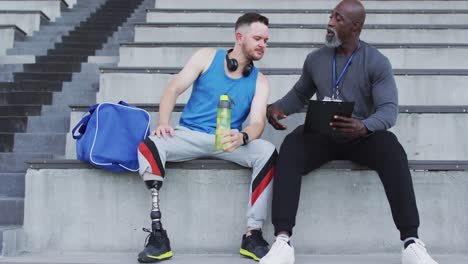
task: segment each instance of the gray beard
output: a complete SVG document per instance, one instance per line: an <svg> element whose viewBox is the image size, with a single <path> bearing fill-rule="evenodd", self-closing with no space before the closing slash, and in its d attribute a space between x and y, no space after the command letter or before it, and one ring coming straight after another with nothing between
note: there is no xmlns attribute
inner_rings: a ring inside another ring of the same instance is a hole
<svg viewBox="0 0 468 264"><path fill-rule="evenodd" d="M325 35L325 46L331 48L336 48L340 46L341 46L342 42L339 38L335 30L332 29L330 30L334 32L334 35L332 39L330 40L329 41Z"/></svg>

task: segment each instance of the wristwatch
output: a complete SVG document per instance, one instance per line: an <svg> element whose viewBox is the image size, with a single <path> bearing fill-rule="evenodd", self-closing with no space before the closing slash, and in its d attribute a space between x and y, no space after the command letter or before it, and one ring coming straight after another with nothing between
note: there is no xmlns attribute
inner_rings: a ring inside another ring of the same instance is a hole
<svg viewBox="0 0 468 264"><path fill-rule="evenodd" d="M249 138L248 134L245 132L241 131L241 132L243 135L243 142L242 146L244 146L248 144Z"/></svg>

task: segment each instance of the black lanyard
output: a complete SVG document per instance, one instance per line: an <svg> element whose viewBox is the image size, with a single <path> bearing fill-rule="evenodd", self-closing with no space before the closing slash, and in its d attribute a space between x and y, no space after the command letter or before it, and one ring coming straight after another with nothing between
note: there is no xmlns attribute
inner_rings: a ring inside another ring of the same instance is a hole
<svg viewBox="0 0 468 264"><path fill-rule="evenodd" d="M333 67L332 71L333 75L332 86L332 99L339 99L339 84L343 77L355 54L360 47L360 40L358 43L358 47L356 48L348 59L345 65L338 78L337 80L336 77L336 60L337 52L336 48L335 51L333 59Z"/></svg>

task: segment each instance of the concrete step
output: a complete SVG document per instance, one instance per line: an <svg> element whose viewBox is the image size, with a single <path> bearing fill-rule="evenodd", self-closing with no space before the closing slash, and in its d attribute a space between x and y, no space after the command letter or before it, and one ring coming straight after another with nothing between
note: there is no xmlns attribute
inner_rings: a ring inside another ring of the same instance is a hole
<svg viewBox="0 0 468 264"><path fill-rule="evenodd" d="M91 37L81 36L83 37L75 36L65 36L61 38L64 43L71 42L106 42L108 38L109 37L103 36L97 36Z"/></svg>
<svg viewBox="0 0 468 264"><path fill-rule="evenodd" d="M26 92L45 92L60 91L62 87L62 82L60 81L52 81L32 80L23 80L25 81L20 81L16 82L16 86L9 91Z"/></svg>
<svg viewBox="0 0 468 264"><path fill-rule="evenodd" d="M153 9L148 10L146 23L231 23L235 22L240 15L249 10L234 10L230 9L220 10L203 10L191 9L187 10L179 9ZM468 14L462 14L449 12L436 14L432 13L416 13L410 14L394 13L398 10L391 10L387 13L370 13L367 11L365 23L370 24L427 24L431 25L436 24L468 24ZM321 24L326 23L329 19L329 10L273 10L265 9L263 10L255 10L268 18L270 24Z"/></svg>
<svg viewBox="0 0 468 264"><path fill-rule="evenodd" d="M43 106L41 114L45 116L54 115L57 113L69 113L70 111L70 107L67 105L47 105ZM95 104L95 101L88 104L86 105L90 105Z"/></svg>
<svg viewBox="0 0 468 264"><path fill-rule="evenodd" d="M100 78L100 89L97 95L97 102L107 101L116 102L120 100L124 100L130 103L158 103L169 81L174 78L174 73L178 73L178 68L170 73L164 73L158 68L102 68ZM468 74L463 75L453 74L439 74L426 71L426 73L416 74L406 71L394 71L396 83L398 88L399 100L400 104L405 105L468 105L468 89L466 89L466 83L468 83ZM293 86L300 76L302 69L298 69L293 71L273 72L264 71L269 82L271 93L269 102L274 102L286 94ZM179 103L185 103L190 95L190 89L181 95L177 101ZM451 92L447 93L448 88Z"/></svg>
<svg viewBox="0 0 468 264"><path fill-rule="evenodd" d="M124 264L136 262L137 251L130 253L108 253L104 254L80 252L81 253L49 254L31 254L15 257L6 257L0 260L1 264L41 264L45 263L56 264L66 264L71 259L83 264ZM353 255L300 255L296 254L295 261L296 264L306 264L310 263L321 264L340 264L344 263L351 264L390 264L399 263L401 256L397 253L393 254L375 254ZM237 248L233 248L231 254L178 254L176 250L174 256L169 262L173 264L184 264L188 263L195 264L251 264L252 260L242 257L238 254L236 254ZM465 255L438 255L434 258L441 264L462 264L467 262L468 257Z"/></svg>
<svg viewBox="0 0 468 264"><path fill-rule="evenodd" d="M47 51L47 55L51 55L53 56L58 55L60 56L72 54L75 55L91 56L95 55L95 49L88 49L68 48L62 48L60 49L52 49Z"/></svg>
<svg viewBox="0 0 468 264"><path fill-rule="evenodd" d="M25 116L0 116L0 131L3 132L25 132L27 127L27 119L29 119Z"/></svg>
<svg viewBox="0 0 468 264"><path fill-rule="evenodd" d="M37 133L27 132L20 133L6 132L0 132L0 142L2 143L0 146L0 152L22 152L45 153L53 153L57 155L63 155L65 152L66 134L55 131L51 132L41 131ZM67 125L66 123L62 123L63 127ZM9 172L8 170L5 172Z"/></svg>
<svg viewBox="0 0 468 264"><path fill-rule="evenodd" d="M92 87L86 88L85 87L81 88L76 87L75 90L67 90L60 93L54 93L53 100L53 105L66 105L64 106L79 104L91 104L95 102L96 98L96 91L91 90ZM81 85L84 86L84 84Z"/></svg>
<svg viewBox="0 0 468 264"><path fill-rule="evenodd" d="M24 198L16 197L0 197L0 215L3 215L0 219L0 225L20 225L23 223L24 207Z"/></svg>
<svg viewBox="0 0 468 264"><path fill-rule="evenodd" d="M90 29L108 28L117 26L129 16L129 13L126 11L127 12L113 13L113 16L107 16L107 18L105 14L100 13L88 18L87 20L79 23L79 27L81 28L82 27Z"/></svg>
<svg viewBox="0 0 468 264"><path fill-rule="evenodd" d="M66 62L56 63L48 62L50 63L45 63L25 64L24 67L24 71L27 72L79 72L81 69L81 64L77 62Z"/></svg>
<svg viewBox="0 0 468 264"><path fill-rule="evenodd" d="M14 133L12 132L0 132L0 154L3 152L11 152L13 151L14 139Z"/></svg>
<svg viewBox="0 0 468 264"><path fill-rule="evenodd" d="M59 0L41 1L16 0L15 0L0 1L0 10L27 10L29 11L34 10L41 11L48 17L49 17L51 21L55 21L55 19L61 15L61 11L67 8L63 1Z"/></svg>
<svg viewBox="0 0 468 264"><path fill-rule="evenodd" d="M468 57L468 48L413 48L409 49L399 48L382 48L378 50L383 54L388 57L393 67L399 69L464 69L468 68L468 62L463 58ZM138 45L132 46L122 46L120 50L120 57L119 66L124 67L183 67L187 62L193 53L205 45L201 43L199 47L155 47ZM254 62L256 66L262 68L301 68L307 55L317 49L308 47L285 47L269 47L261 60ZM217 48L227 49L233 45L223 47Z"/></svg>
<svg viewBox="0 0 468 264"><path fill-rule="evenodd" d="M0 82L12 82L13 80L13 74L8 72L4 73L6 72L0 72Z"/></svg>
<svg viewBox="0 0 468 264"><path fill-rule="evenodd" d="M96 252L137 252L142 249L146 234L140 228L150 225L149 213L151 206L150 194L139 177L133 173L115 173L57 162L55 168L43 161L32 164L26 175L24 235L27 242L23 250L35 252L79 252L91 249ZM351 254L398 253L402 249L398 233L394 226L381 182L375 172L369 170L335 169L325 166L303 177L301 199L293 243L297 254ZM168 163L164 185L160 192L162 221L168 232L174 252L205 254L231 254L237 252L245 223L245 212L248 201L247 191L251 181L251 171L228 162L211 162L195 161L191 163ZM433 254L467 254L468 240L460 231L465 229L468 222L465 222L467 177L466 171L429 171L411 170L420 214L423 224L420 229L420 234ZM268 218L263 230L267 240L273 241L271 222ZM220 206L219 199L229 206ZM115 208L109 204L119 204Z"/></svg>
<svg viewBox="0 0 468 264"><path fill-rule="evenodd" d="M69 25L63 24L50 24L45 26L44 26L40 29L40 33L49 34L53 34L58 32L63 33L68 32L74 29L76 25L72 24L67 24Z"/></svg>
<svg viewBox="0 0 468 264"><path fill-rule="evenodd" d="M24 116L28 115L30 116L35 115L39 115L41 111L41 105L0 105L0 117L7 116L20 115L24 115Z"/></svg>
<svg viewBox="0 0 468 264"><path fill-rule="evenodd" d="M0 197L24 197L24 179L25 173L0 173Z"/></svg>
<svg viewBox="0 0 468 264"><path fill-rule="evenodd" d="M58 23L62 25L75 25L78 23L83 22L89 19L90 15L95 12L97 8L95 7L96 8L85 9L81 11L77 11L71 12L68 14L58 19L57 20Z"/></svg>
<svg viewBox="0 0 468 264"><path fill-rule="evenodd" d="M396 134L407 153L409 159L418 160L463 160L468 159L468 143L463 142L464 132L468 127L468 116L466 107L462 108L457 112L450 112L448 111L444 113L430 112L431 107L425 109L418 107L401 106L399 116L396 125L391 130ZM284 122L289 128L284 131L276 131L268 123L263 133L262 138L272 142L279 149L286 135L296 128L299 125L303 124L305 119L305 113L298 113L288 117ZM73 108L70 118L70 128L73 128L80 120L87 108ZM68 133L66 143L66 154L68 158L76 158L75 153L76 142L72 138L70 133ZM174 127L178 125L183 105L176 107L171 116L170 125ZM150 111L151 117L151 128L154 129L158 123L158 110L147 105L143 107ZM245 121L244 126L248 124L248 120ZM441 127L445 129L437 129Z"/></svg>
<svg viewBox="0 0 468 264"><path fill-rule="evenodd" d="M15 25L22 30L28 35L31 36L34 32L40 29L41 24L45 24L49 22L49 18L39 11L0 11L0 25Z"/></svg>
<svg viewBox="0 0 468 264"><path fill-rule="evenodd" d="M53 48L54 46L54 42L49 41L44 39L44 40L37 39L39 40L27 41L21 42L16 44L14 50L16 50L18 51L22 49L30 49L35 47L39 50L50 48Z"/></svg>
<svg viewBox="0 0 468 264"><path fill-rule="evenodd" d="M69 55L58 55L50 56L52 55L46 56L37 56L36 58L36 62L40 63L41 62L62 62L77 61L82 62L86 61L88 56L84 55L73 55L67 54Z"/></svg>
<svg viewBox="0 0 468 264"><path fill-rule="evenodd" d="M0 66L0 72L8 73L13 72L22 71L23 68L22 65L16 64L3 64L1 65Z"/></svg>
<svg viewBox="0 0 468 264"><path fill-rule="evenodd" d="M117 66L117 64L119 61L119 55L117 54L115 55L103 55L89 56L87 62L90 63L98 65L101 67L108 67ZM104 65L110 65L108 66L102 66Z"/></svg>
<svg viewBox="0 0 468 264"><path fill-rule="evenodd" d="M23 172L27 169L27 165L25 161L36 159L52 159L53 155L50 153L36 153L29 151L21 153L7 152L0 152L0 171L5 172L11 172L15 173Z"/></svg>
<svg viewBox="0 0 468 264"><path fill-rule="evenodd" d="M33 72L30 72L26 73L14 73L14 77L15 81L37 80L44 81L70 81L71 79L71 74L69 73L52 73L54 72L47 73Z"/></svg>
<svg viewBox="0 0 468 264"><path fill-rule="evenodd" d="M68 36L77 37L84 37L89 36L90 38L99 37L109 37L113 34L110 32L90 32L92 31L87 32L76 31L69 33Z"/></svg>
<svg viewBox="0 0 468 264"><path fill-rule="evenodd" d="M50 92L0 92L0 104L50 104L52 101L52 93Z"/></svg>
<svg viewBox="0 0 468 264"><path fill-rule="evenodd" d="M114 44L105 44L103 48L97 51L96 50L96 55L101 56L118 56L119 52L119 48L118 45Z"/></svg>
<svg viewBox="0 0 468 264"><path fill-rule="evenodd" d="M28 133L48 133L46 132L56 133L58 132L65 133L69 131L69 115L64 116L65 113L56 114L57 115L51 116L32 116L28 117L27 128Z"/></svg>
<svg viewBox="0 0 468 264"><path fill-rule="evenodd" d="M119 24L123 22L123 19L120 19L120 21L115 21L114 23L107 25L96 24L92 23L88 23L78 26L75 30L79 32L99 32L114 31L118 29L119 25Z"/></svg>
<svg viewBox="0 0 468 264"><path fill-rule="evenodd" d="M21 226L19 225L0 225L0 256L4 256L10 249L6 247L4 247L4 241L8 240L10 241L15 241L16 234L20 229L21 231ZM16 244L17 243L13 242L11 246L15 249L16 249ZM14 236L9 236L12 235Z"/></svg>
<svg viewBox="0 0 468 264"><path fill-rule="evenodd" d="M18 64L20 65L26 63L34 63L35 61L35 56L31 55L11 55L7 56L0 56L0 64Z"/></svg>
<svg viewBox="0 0 468 264"><path fill-rule="evenodd" d="M12 82L0 82L0 91L9 91L15 88L16 87L16 83Z"/></svg>
<svg viewBox="0 0 468 264"><path fill-rule="evenodd" d="M7 26L0 26L0 39L3 41L0 41L0 55L5 55L7 50L13 48L14 46L15 41L21 40L25 38L26 34L26 33L15 26L9 25Z"/></svg>
<svg viewBox="0 0 468 264"><path fill-rule="evenodd" d="M60 41L63 34L65 34L65 32L54 32L56 33L44 34L36 34L31 37L29 37L24 41L32 42L30 41L45 42L50 42L54 43Z"/></svg>
<svg viewBox="0 0 468 264"><path fill-rule="evenodd" d="M90 17L85 21L87 22L91 22L110 21L115 21L115 20L117 13L111 12L99 12L99 14L92 16L94 17ZM126 15L129 13L127 12L120 12L121 15Z"/></svg>
<svg viewBox="0 0 468 264"><path fill-rule="evenodd" d="M132 42L134 39L134 32L130 30L126 31L128 30L123 29L123 30L116 32L111 36L113 40L114 39L121 40L123 40L118 42Z"/></svg>
<svg viewBox="0 0 468 264"><path fill-rule="evenodd" d="M107 35L113 31L105 29L88 29L86 28L80 29L79 28L75 30L74 29L73 34L71 33L68 35L91 35L89 36L98 35Z"/></svg>
<svg viewBox="0 0 468 264"><path fill-rule="evenodd" d="M121 39L111 39L115 41L111 41L105 44L102 48L103 49L111 50L115 50L117 53L118 55L119 53L120 45L119 43Z"/></svg>
<svg viewBox="0 0 468 264"><path fill-rule="evenodd" d="M14 152L39 152L54 153L58 155L65 153L65 149L66 137L65 133L59 133L45 132L47 133L41 132L43 133L15 133L15 139L13 149Z"/></svg>
<svg viewBox="0 0 468 264"><path fill-rule="evenodd" d="M56 49L79 49L94 50L99 49L103 46L101 45L105 42L102 40L100 41L93 41L78 43L65 42L63 43L56 43L55 46Z"/></svg>
<svg viewBox="0 0 468 264"><path fill-rule="evenodd" d="M39 48L33 47L20 47L7 50L7 55L11 55L15 56L22 55L34 55L39 56L46 55L47 53L47 47L43 46L44 47L37 47Z"/></svg>
<svg viewBox="0 0 468 264"><path fill-rule="evenodd" d="M313 1L313 5L311 5L310 1L297 1L293 0L277 1L261 0L255 1L241 0L234 2L227 0L211 0L197 1L183 0L175 2L168 0L157 0L155 6L157 8L200 9L225 9L229 8L234 9L263 9L267 7L270 9L291 9L292 6L295 9L311 9L309 8L331 10L340 1L336 0L321 0ZM396 0L385 1L371 0L364 3L365 8L382 10L389 9L411 9L422 10L445 9L452 9L456 10L461 9L468 9L468 3L465 1L426 1L422 2L417 0L415 1L394 1Z"/></svg>
<svg viewBox="0 0 468 264"><path fill-rule="evenodd" d="M233 24L227 24L223 27L222 24L207 24L202 25L200 24L186 24L188 26L171 24L137 24L135 27L135 42L189 42L195 40L206 43L223 41L234 42ZM400 26L391 28L390 26L367 25L362 32L361 39L370 43L376 42L383 43L439 43L443 42L448 43L468 43L468 38L467 29L461 28L449 28L448 26L437 28L426 26L407 28ZM323 42L326 34L326 20L320 25L299 26L293 25L271 25L269 29L271 41L300 43L305 42Z"/></svg>

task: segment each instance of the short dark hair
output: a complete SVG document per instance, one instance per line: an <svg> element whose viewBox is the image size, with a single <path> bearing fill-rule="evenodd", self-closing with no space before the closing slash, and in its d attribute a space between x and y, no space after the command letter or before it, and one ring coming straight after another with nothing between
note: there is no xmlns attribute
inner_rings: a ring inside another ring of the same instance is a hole
<svg viewBox="0 0 468 264"><path fill-rule="evenodd" d="M250 13L246 13L239 17L235 25L235 30L244 25L250 25L255 22L259 22L267 26L268 26L269 22L268 18L264 16L254 12L248 12Z"/></svg>

